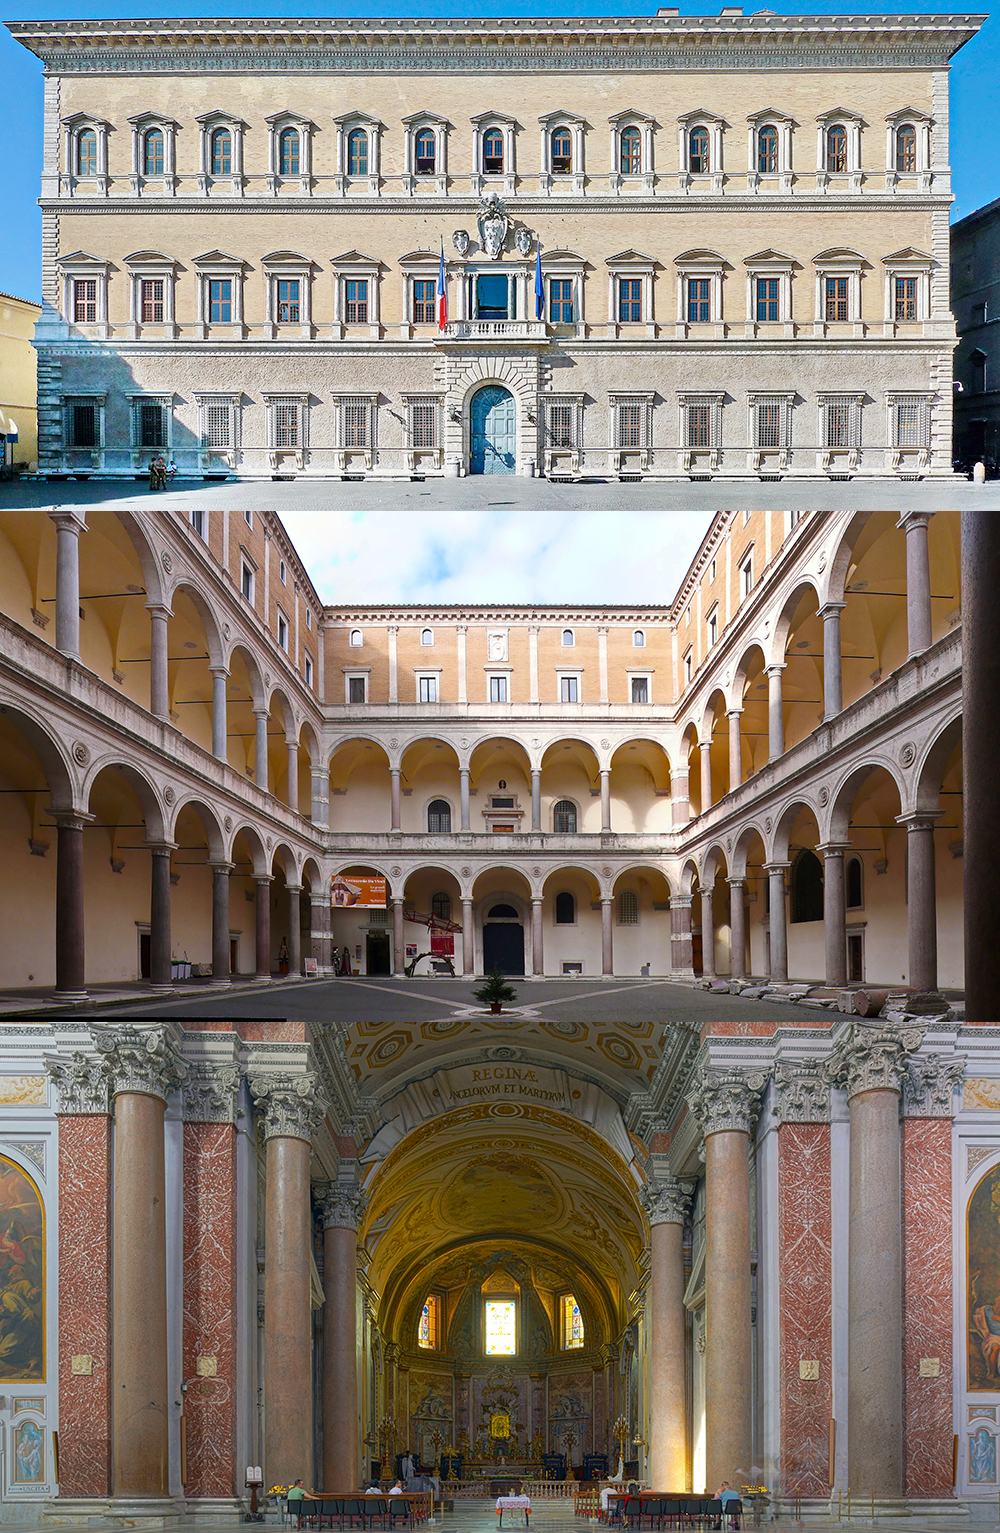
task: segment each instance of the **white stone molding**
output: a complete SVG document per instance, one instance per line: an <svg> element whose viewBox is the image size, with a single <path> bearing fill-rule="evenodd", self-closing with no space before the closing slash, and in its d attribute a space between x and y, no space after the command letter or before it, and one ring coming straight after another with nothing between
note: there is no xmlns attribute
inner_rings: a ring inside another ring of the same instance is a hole
<svg viewBox="0 0 1000 1533"><path fill-rule="evenodd" d="M725 339L726 327L723 321L723 283L728 264L723 256L708 248L693 248L682 253L673 259L677 274L677 300L676 333L678 340L692 336ZM709 280L709 321L691 320L688 314L688 284L691 279ZM707 324L711 329L701 328Z"/></svg>
<svg viewBox="0 0 1000 1533"><path fill-rule="evenodd" d="M870 264L858 251L845 247L832 247L812 257L816 275L814 332L818 337L827 335L827 325L849 324L851 337L863 339L865 329L862 319L862 289L863 273L871 269ZM847 280L847 320L838 320L836 316L828 318L826 311L826 278ZM833 334L843 335L848 332L833 330Z"/></svg>
<svg viewBox="0 0 1000 1533"><path fill-rule="evenodd" d="M722 412L725 396L724 392L706 393L686 393L678 394L678 465L682 472L702 471L717 472L721 463L722 425ZM707 407L709 427L707 443L696 443L691 440L694 430L689 413L692 407Z"/></svg>
<svg viewBox="0 0 1000 1533"><path fill-rule="evenodd" d="M641 334L651 339L656 337L656 325L654 315L654 275L658 265L656 258L630 248L604 260L609 272L607 338L612 339L618 337L624 328L626 334ZM641 316L638 322L619 320L619 281L626 278L641 280Z"/></svg>
<svg viewBox="0 0 1000 1533"><path fill-rule="evenodd" d="M901 1093L907 1073L908 1055L919 1049L924 1030L915 1027L895 1028L855 1021L833 1048L826 1067L831 1082L844 1087L849 1100L860 1093L871 1090L889 1090Z"/></svg>
<svg viewBox="0 0 1000 1533"><path fill-rule="evenodd" d="M487 182L502 181L503 196L513 196L516 190L515 138L518 125L516 119L498 111L487 111L470 119L473 131L472 144L471 188L474 196L482 198L487 195ZM502 171L486 173L483 154L485 134L492 128L498 130L502 136L503 150Z"/></svg>
<svg viewBox="0 0 1000 1533"><path fill-rule="evenodd" d="M886 189L891 192L914 189L920 192L930 192L932 184L932 131L935 120L924 111L910 106L906 106L886 115ZM897 170L897 145L899 130L907 125L912 125L915 131L916 165L913 171Z"/></svg>
<svg viewBox="0 0 1000 1533"><path fill-rule="evenodd" d="M686 1096L688 1106L704 1137L719 1132L741 1132L752 1135L757 1120L761 1099L767 1080L765 1071L701 1066L696 1073L694 1090Z"/></svg>
<svg viewBox="0 0 1000 1533"><path fill-rule="evenodd" d="M451 122L437 113L422 111L401 119L405 134L404 172L403 183L404 191L411 196L416 192L418 181L428 184L433 182L435 192L442 196L447 195L448 185L448 139L452 126ZM418 170L416 149L418 136L423 133L432 133L434 138L434 171Z"/></svg>
<svg viewBox="0 0 1000 1533"><path fill-rule="evenodd" d="M792 133L797 124L790 116L770 109L766 109L748 117L748 166L747 183L749 192L759 193L762 181L775 180L777 192L788 193L792 191L793 176L792 167ZM758 137L761 130L769 125L777 129L777 168L775 172L761 172L758 168Z"/></svg>
<svg viewBox="0 0 1000 1533"><path fill-rule="evenodd" d="M937 263L930 254L913 247L905 247L882 258L884 273L884 336L895 336L898 332L898 326L909 324L922 324L931 317L931 277ZM895 311L895 279L908 277L916 280L916 320L897 319Z"/></svg>
<svg viewBox="0 0 1000 1533"><path fill-rule="evenodd" d="M56 259L55 266L58 273L62 311L66 325L79 330L89 338L106 339L108 334L108 301L107 292L110 262L83 250L78 250ZM91 281L95 283L94 296L95 304L94 317L77 319L75 309L75 281Z"/></svg>
<svg viewBox="0 0 1000 1533"><path fill-rule="evenodd" d="M367 1207L367 1200L362 1190L335 1183L318 1194L323 1228L344 1228L356 1231Z"/></svg>
<svg viewBox="0 0 1000 1533"><path fill-rule="evenodd" d="M586 182L584 163L585 131L589 125L584 118L570 112L556 111L540 116L540 155L541 173L539 179L540 190L547 195L567 191L575 195L584 195ZM570 166L568 170L554 168L552 141L555 131L562 127L568 129L571 142Z"/></svg>
<svg viewBox="0 0 1000 1533"><path fill-rule="evenodd" d="M140 250L125 257L123 263L131 279L129 327L127 333L128 339L137 339L142 335L152 335L166 339L175 339L179 331L175 322L175 292L177 261L164 253L154 250ZM162 282L162 314L159 320L155 318L144 319L143 282Z"/></svg>
<svg viewBox="0 0 1000 1533"><path fill-rule="evenodd" d="M261 258L260 262L265 284L265 314L264 335L273 340L288 336L299 336L309 339L315 334L312 322L312 279L316 264L309 258L296 251L278 249ZM281 320L279 306L279 281L296 280L299 285L299 312L296 320Z"/></svg>
<svg viewBox="0 0 1000 1533"><path fill-rule="evenodd" d="M47 1073L54 1082L58 1095L57 1115L108 1114L108 1081L103 1061L77 1050L68 1058L52 1055L43 1055L43 1062Z"/></svg>
<svg viewBox="0 0 1000 1533"><path fill-rule="evenodd" d="M779 1123L830 1123L830 1081L820 1062L811 1060L799 1061L779 1061L774 1069L775 1099L772 1111Z"/></svg>
<svg viewBox="0 0 1000 1533"><path fill-rule="evenodd" d="M829 192L831 184L835 190L846 190L850 193L859 193L862 189L861 156L861 133L866 124L861 115L846 108L837 108L817 116L817 191ZM827 161L827 136L830 128L843 128L846 140L846 161L843 172L829 169Z"/></svg>
<svg viewBox="0 0 1000 1533"><path fill-rule="evenodd" d="M747 275L747 297L746 338L755 338L764 326L763 334L788 338L794 338L795 328L792 317L792 287L793 273L798 264L794 257L769 248L744 258ZM757 318L757 278L770 278L778 280L778 312L776 320Z"/></svg>
<svg viewBox="0 0 1000 1533"><path fill-rule="evenodd" d="M88 194L92 186L99 196L107 196L109 188L108 159L108 133L110 125L107 121L86 113L79 112L61 120L64 131L65 172L61 178L61 195L72 197ZM79 145L80 135L89 130L96 136L97 155L96 172L92 175L79 175Z"/></svg>
<svg viewBox="0 0 1000 1533"><path fill-rule="evenodd" d="M370 196L377 197L381 191L380 156L381 136L385 125L379 120L359 110L334 118L337 131L337 171L334 184L339 195L347 195L351 187L357 185ZM367 174L353 178L350 173L349 138L356 129L368 134Z"/></svg>
<svg viewBox="0 0 1000 1533"><path fill-rule="evenodd" d="M260 1110L265 1140L276 1137L293 1137L311 1141L323 1121L328 1105L320 1092L318 1075L312 1071L292 1076L263 1074L251 1076L249 1081L251 1094Z"/></svg>
<svg viewBox="0 0 1000 1533"><path fill-rule="evenodd" d="M245 185L243 170L244 133L247 125L243 120L223 110L214 110L196 117L201 131L200 146L200 167L197 179L200 195L207 197L215 184L228 183L233 197L242 197ZM214 133L222 128L230 133L230 172L214 176L212 168L213 163L212 142Z"/></svg>
<svg viewBox="0 0 1000 1533"><path fill-rule="evenodd" d="M679 140L679 187L685 192L708 190L714 193L720 193L724 190L723 135L728 125L723 118L710 111L699 110L689 112L678 118ZM691 134L697 128L705 128L709 137L708 169L699 171L692 169L691 148Z"/></svg>
<svg viewBox="0 0 1000 1533"><path fill-rule="evenodd" d="M282 186L293 187L301 196L311 196L313 191L312 162L313 135L316 129L315 123L301 115L287 110L269 116L265 119L269 128L269 168L267 180L268 192L276 197ZM298 172L283 175L281 169L281 136L287 130L295 130L299 138Z"/></svg>
<svg viewBox="0 0 1000 1533"><path fill-rule="evenodd" d="M183 1087L184 1121L212 1123L233 1123L235 1119L236 1100L240 1081L240 1070L236 1065L218 1066L204 1061L190 1065L189 1075Z"/></svg>
<svg viewBox="0 0 1000 1533"><path fill-rule="evenodd" d="M668 1175L654 1178L640 1188L639 1195L641 1203L651 1226L667 1223L684 1224L689 1210L695 1183Z"/></svg>
<svg viewBox="0 0 1000 1533"><path fill-rule="evenodd" d="M905 1117L922 1118L952 1118L954 1111L954 1092L965 1074L966 1062L962 1057L945 1060L937 1052L908 1059L903 1081L903 1112Z"/></svg>
<svg viewBox="0 0 1000 1533"><path fill-rule="evenodd" d="M378 259L353 248L332 259L331 264L334 271L334 317L331 334L335 340L352 336L376 338L381 337L380 312L380 281L383 263ZM367 281L367 314L365 320L349 319L347 282L353 280Z"/></svg>
<svg viewBox="0 0 1000 1533"><path fill-rule="evenodd" d="M223 337L241 339L245 336L243 318L243 290L245 263L242 259L215 248L190 262L198 274L198 304L196 334L198 338L205 339L217 334ZM230 281L230 320L211 321L211 293L210 284L213 280Z"/></svg>
<svg viewBox="0 0 1000 1533"><path fill-rule="evenodd" d="M136 197L141 196L147 187L159 186L164 196L175 196L177 187L176 164L176 135L178 124L174 119L155 111L147 111L128 118L132 131L132 163L131 190ZM145 146L146 134L151 131L159 131L163 141L163 161L162 172L147 175L145 165Z"/></svg>
<svg viewBox="0 0 1000 1533"><path fill-rule="evenodd" d="M168 1025L128 1025L95 1025L93 1029L94 1047L102 1058L102 1064L113 1097L126 1092L158 1096L165 1100L187 1080L188 1065L181 1057L177 1044L177 1029Z"/></svg>
<svg viewBox="0 0 1000 1533"><path fill-rule="evenodd" d="M609 179L609 189L617 195L632 193L653 193L655 183L654 156L654 131L657 126L655 119L640 111L629 109L618 113L609 118L611 133L611 173ZM640 135L640 163L638 172L623 172L621 168L621 142L623 133L630 128L636 128Z"/></svg>

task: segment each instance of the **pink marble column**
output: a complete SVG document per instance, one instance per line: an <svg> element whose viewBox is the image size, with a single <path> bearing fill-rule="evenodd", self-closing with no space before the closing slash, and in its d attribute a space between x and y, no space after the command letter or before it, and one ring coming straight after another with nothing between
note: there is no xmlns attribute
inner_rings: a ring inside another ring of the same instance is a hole
<svg viewBox="0 0 1000 1533"><path fill-rule="evenodd" d="M272 881L271 876L255 876L256 893L255 908L255 957L256 979L260 981L270 980L271 975L271 932L270 889Z"/></svg>
<svg viewBox="0 0 1000 1533"><path fill-rule="evenodd" d="M544 973L543 960L543 941L542 902L541 898L532 898L531 923L532 955L532 971L533 977L542 977Z"/></svg>
<svg viewBox="0 0 1000 1533"><path fill-rule="evenodd" d="M57 650L69 659L80 660L79 535L87 530L84 512L72 509L50 510L49 515L57 529L56 589L55 617L56 621L55 642Z"/></svg>
<svg viewBox="0 0 1000 1533"><path fill-rule="evenodd" d="M364 1201L355 1185L331 1185L321 1199L324 1230L324 1260L323 1485L336 1489L353 1487L358 1483L361 1461L361 1437L357 1383L358 1369L358 1337L357 1226L364 1209Z"/></svg>
<svg viewBox="0 0 1000 1533"><path fill-rule="evenodd" d="M612 828L611 817L610 782L610 769L602 768L600 772L601 827L603 833L610 832Z"/></svg>
<svg viewBox="0 0 1000 1533"><path fill-rule="evenodd" d="M53 998L58 1001L77 1001L86 1000L85 971L83 836L84 825L93 816L52 812L57 824L56 913L55 949L56 987Z"/></svg>
<svg viewBox="0 0 1000 1533"><path fill-rule="evenodd" d="M766 1079L762 1073L703 1068L698 1071L695 1090L686 1100L704 1135L706 1158L706 1473L709 1490L714 1490L723 1478L733 1483L752 1461L752 1345L750 1299L750 1232L749 1145Z"/></svg>
<svg viewBox="0 0 1000 1533"><path fill-rule="evenodd" d="M669 1176L646 1184L643 1199L650 1225L650 1260L648 1314L647 1388L649 1431L647 1474L651 1487L680 1491L689 1489L685 1384L685 1335L684 1280L682 1246L684 1223L690 1201L688 1187Z"/></svg>
<svg viewBox="0 0 1000 1533"><path fill-rule="evenodd" d="M712 784L710 751L711 747L711 739L699 743L700 761L701 806L700 812L704 814L712 806Z"/></svg>
<svg viewBox="0 0 1000 1533"><path fill-rule="evenodd" d="M405 966L404 921L404 906L402 898L391 898L393 933L393 971L395 975L403 975Z"/></svg>
<svg viewBox="0 0 1000 1533"><path fill-rule="evenodd" d="M700 891L701 908L703 977L712 978L716 977L715 956L714 901L714 889L710 887Z"/></svg>
<svg viewBox="0 0 1000 1533"><path fill-rule="evenodd" d="M391 818L390 831L399 831L401 827L401 772L399 767L390 768L390 780L391 796L390 800Z"/></svg>
<svg viewBox="0 0 1000 1533"><path fill-rule="evenodd" d="M741 785L742 775L740 726L742 710L732 710L727 713L727 718L729 722L729 792L733 791Z"/></svg>
<svg viewBox="0 0 1000 1533"><path fill-rule="evenodd" d="M744 978L746 974L746 932L744 898L744 880L740 878L727 878L730 889L731 966L730 973L732 978Z"/></svg>
<svg viewBox="0 0 1000 1533"><path fill-rule="evenodd" d="M613 976L613 939L612 916L613 899L609 897L601 897L602 944L602 976Z"/></svg>

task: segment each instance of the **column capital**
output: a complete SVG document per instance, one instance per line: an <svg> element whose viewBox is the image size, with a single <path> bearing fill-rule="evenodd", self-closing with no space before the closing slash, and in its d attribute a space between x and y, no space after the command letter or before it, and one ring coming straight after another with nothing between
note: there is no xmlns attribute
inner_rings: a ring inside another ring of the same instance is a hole
<svg viewBox="0 0 1000 1533"><path fill-rule="evenodd" d="M230 668L224 664L220 664L213 663L208 666L210 671L213 676L220 676L224 678L228 678L230 674Z"/></svg>
<svg viewBox="0 0 1000 1533"><path fill-rule="evenodd" d="M319 1195L323 1228L346 1228L356 1231L367 1207L367 1199L360 1188L344 1186L335 1183L323 1190Z"/></svg>
<svg viewBox="0 0 1000 1533"><path fill-rule="evenodd" d="M911 528L924 527L928 526L931 516L935 513L923 510L910 510L901 514L896 524L897 529L907 531Z"/></svg>
<svg viewBox="0 0 1000 1533"><path fill-rule="evenodd" d="M942 808L935 810L919 810L897 816L896 823L906 828L908 832L927 830L933 830L937 821L945 814Z"/></svg>
<svg viewBox="0 0 1000 1533"><path fill-rule="evenodd" d="M310 1141L322 1122L325 1115L327 1104L319 1089L317 1075L311 1071L295 1075L258 1075L250 1077L250 1091L262 1114L265 1140L278 1137L292 1137Z"/></svg>
<svg viewBox="0 0 1000 1533"><path fill-rule="evenodd" d="M773 1077L776 1089L776 1098L772 1111L779 1123L830 1123L830 1080L821 1063L813 1060L782 1060L776 1064Z"/></svg>
<svg viewBox="0 0 1000 1533"><path fill-rule="evenodd" d="M826 1065L831 1082L845 1087L849 1099L868 1090L890 1090L900 1094L907 1072L907 1056L919 1049L924 1031L918 1027L875 1026L862 1022L852 1023L834 1048Z"/></svg>
<svg viewBox="0 0 1000 1533"><path fill-rule="evenodd" d="M227 876L232 874L235 866L232 862L223 861L209 863L213 873L225 873Z"/></svg>
<svg viewBox="0 0 1000 1533"><path fill-rule="evenodd" d="M689 1181L682 1181L670 1175L651 1180L640 1189L640 1200L651 1226L668 1223L684 1225L690 1206L694 1183Z"/></svg>
<svg viewBox="0 0 1000 1533"><path fill-rule="evenodd" d="M763 871L769 874L774 873L783 872L791 867L791 862L788 860L773 860L763 864Z"/></svg>
<svg viewBox="0 0 1000 1533"><path fill-rule="evenodd" d="M609 625L598 625L598 634L606 636L609 631Z"/></svg>
<svg viewBox="0 0 1000 1533"><path fill-rule="evenodd" d="M145 848L149 850L152 855L157 855L168 856L178 847L178 843L167 840L163 840L155 841L147 839L144 843Z"/></svg>
<svg viewBox="0 0 1000 1533"><path fill-rule="evenodd" d="M726 715L727 719L737 719L741 718L743 709L741 708L734 708L727 710Z"/></svg>
<svg viewBox="0 0 1000 1533"><path fill-rule="evenodd" d="M59 828L73 830L82 830L96 819L95 814L83 811L69 810L54 810L49 811L53 819Z"/></svg>
<svg viewBox="0 0 1000 1533"><path fill-rule="evenodd" d="M399 630L399 624L389 624L386 628L387 633L394 636L398 634Z"/></svg>
<svg viewBox="0 0 1000 1533"><path fill-rule="evenodd" d="M711 751L711 739L707 740L697 742L699 750L704 751Z"/></svg>
<svg viewBox="0 0 1000 1533"><path fill-rule="evenodd" d="M610 776L610 765L605 767L599 767L600 777Z"/></svg>
<svg viewBox="0 0 1000 1533"><path fill-rule="evenodd" d="M106 1115L108 1111L108 1082L103 1062L76 1049L68 1059L57 1055L44 1055L43 1062L46 1072L55 1084L58 1095L57 1115L81 1115L85 1114Z"/></svg>
<svg viewBox="0 0 1000 1533"><path fill-rule="evenodd" d="M269 709L266 707L254 707L253 711L255 719L265 719L269 718Z"/></svg>
<svg viewBox="0 0 1000 1533"><path fill-rule="evenodd" d="M954 1109L954 1090L960 1083L965 1072L966 1060L961 1057L945 1060L936 1052L927 1055L909 1059L903 1081L903 1112L906 1117L951 1119Z"/></svg>
<svg viewBox="0 0 1000 1533"><path fill-rule="evenodd" d="M168 619L174 615L169 603L154 601L149 601L144 604L145 608L153 616Z"/></svg>
<svg viewBox="0 0 1000 1533"><path fill-rule="evenodd" d="M273 874L265 874L259 875L255 874L253 875L255 883L259 886L263 886L270 885L273 881Z"/></svg>
<svg viewBox="0 0 1000 1533"><path fill-rule="evenodd" d="M536 896L532 895L531 900L532 906L541 906L543 903L543 896Z"/></svg>
<svg viewBox="0 0 1000 1533"><path fill-rule="evenodd" d="M838 617L841 611L845 610L847 603L843 600L826 600L818 609L817 615L824 619Z"/></svg>
<svg viewBox="0 0 1000 1533"><path fill-rule="evenodd" d="M184 1120L192 1122L219 1123L233 1123L235 1119L236 1096L240 1080L240 1071L237 1065L217 1066L207 1062L200 1062L192 1066L183 1090Z"/></svg>
<svg viewBox="0 0 1000 1533"><path fill-rule="evenodd" d="M286 884L286 892L289 894L301 894L303 890L303 886L299 884L290 884Z"/></svg>
<svg viewBox="0 0 1000 1533"><path fill-rule="evenodd" d="M693 906L694 897L693 893L686 895L673 895L669 897L669 906L671 910L678 909L689 909Z"/></svg>
<svg viewBox="0 0 1000 1533"><path fill-rule="evenodd" d="M786 667L787 662L782 661L769 664L764 667L764 673L769 677L775 675L780 676L783 671Z"/></svg>
<svg viewBox="0 0 1000 1533"><path fill-rule="evenodd" d="M614 901L614 894L610 895L601 895L600 900L602 905L611 905Z"/></svg>
<svg viewBox="0 0 1000 1533"><path fill-rule="evenodd" d="M171 1092L183 1085L188 1075L188 1068L176 1045L174 1028L162 1025L136 1025L130 1023L117 1026L95 1025L93 1029L94 1047L102 1057L102 1064L113 1097L126 1092L158 1096L165 1101Z"/></svg>
<svg viewBox="0 0 1000 1533"><path fill-rule="evenodd" d="M66 507L55 507L48 511L49 517L57 526L78 534L87 530L86 513L78 508Z"/></svg>
<svg viewBox="0 0 1000 1533"><path fill-rule="evenodd" d="M455 632L461 634L467 634L469 624L461 623L455 625Z"/></svg>
<svg viewBox="0 0 1000 1533"><path fill-rule="evenodd" d="M816 848L825 858L828 856L842 856L853 849L853 844L849 842L830 841L818 844Z"/></svg>
<svg viewBox="0 0 1000 1533"><path fill-rule="evenodd" d="M743 888L745 885L746 879L745 875L741 877L727 877L725 881L732 888Z"/></svg>
<svg viewBox="0 0 1000 1533"><path fill-rule="evenodd" d="M717 1132L740 1132L752 1134L760 1108L760 1100L767 1081L767 1074L761 1070L717 1069L702 1065L695 1076L695 1089L686 1098L690 1110L705 1138Z"/></svg>

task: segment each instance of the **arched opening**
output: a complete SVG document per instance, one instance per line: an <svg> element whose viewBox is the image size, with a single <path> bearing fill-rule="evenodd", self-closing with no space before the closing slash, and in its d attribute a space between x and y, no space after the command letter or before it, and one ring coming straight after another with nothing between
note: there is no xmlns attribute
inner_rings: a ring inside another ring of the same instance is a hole
<svg viewBox="0 0 1000 1533"><path fill-rule="evenodd" d="M230 860L233 870L230 880L230 908L232 920L235 903L235 945L231 940L231 952L234 974L272 973L272 955L270 949L270 916L271 886L266 883L258 884L257 879L271 876L271 864L257 831L244 826L234 835ZM258 938L262 931L267 942L267 952L258 952ZM259 901L264 901L264 910L258 910Z"/></svg>
<svg viewBox="0 0 1000 1533"><path fill-rule="evenodd" d="M370 740L354 739L342 742L334 750L329 761L329 822L331 831L386 830L390 828L391 802L389 760L382 746Z"/></svg>
<svg viewBox="0 0 1000 1533"><path fill-rule="evenodd" d="M172 885L171 924L173 951L193 964L211 965L213 928L213 863L220 865L229 863L224 856L222 831L214 814L206 805L193 801L180 805L170 835L176 846L171 855L171 876L178 881ZM229 944L230 972L240 973L239 956L240 943L247 931L247 906L239 890L240 880L230 877L228 881L229 898L227 940ZM252 946L245 945L247 970L251 969ZM252 919L248 928L252 937Z"/></svg>
<svg viewBox="0 0 1000 1533"><path fill-rule="evenodd" d="M430 738L413 741L404 751L401 762L402 808L402 830L417 833L447 834L461 827L461 798L459 760L453 746L441 740Z"/></svg>
<svg viewBox="0 0 1000 1533"><path fill-rule="evenodd" d="M939 734L928 752L921 770L916 806L935 816L933 829L938 985L943 989L962 989L964 985L963 858L964 844L962 722L960 717L950 722Z"/></svg>
<svg viewBox="0 0 1000 1533"><path fill-rule="evenodd" d="M417 975L446 974L461 975L464 969L465 943L472 941L472 934L463 930L462 890L454 872L438 867L425 867L408 875L404 889L404 938L406 946L406 966L409 971L414 958L420 957L417 966L411 972Z"/></svg>
<svg viewBox="0 0 1000 1533"><path fill-rule="evenodd" d="M383 869L359 863L338 870L333 884L334 900L330 909L330 926L334 971L342 976L361 974L387 976L403 968L403 952L396 953L396 936L391 905L392 891ZM336 891L345 884L360 892L341 896ZM378 892L385 886L385 904L378 904ZM413 939L405 937L405 919L403 943Z"/></svg>
<svg viewBox="0 0 1000 1533"><path fill-rule="evenodd" d="M744 780L756 774L769 760L769 682L765 670L765 657L759 645L753 645L741 660L734 685L734 695L740 699L742 709L739 724L742 776Z"/></svg>
<svg viewBox="0 0 1000 1533"><path fill-rule="evenodd" d="M601 972L601 925L600 886L593 873L578 867L569 866L549 873L543 884L542 918L544 939L544 971L547 976L599 976Z"/></svg>
<svg viewBox="0 0 1000 1533"><path fill-rule="evenodd" d="M512 475L516 468L516 407L512 394L501 385L489 384L475 391L470 403L470 473L474 475ZM477 316L480 320L509 319L508 279L505 274L488 273L477 278L476 299Z"/></svg>
<svg viewBox="0 0 1000 1533"><path fill-rule="evenodd" d="M666 752L659 743L649 740L636 740L623 743L612 754L610 784L613 829L621 833L652 834L669 831L672 823L670 763Z"/></svg>
<svg viewBox="0 0 1000 1533"><path fill-rule="evenodd" d="M507 975L522 976L531 972L530 889L523 874L516 870L496 866L484 872L476 879L473 889L474 908L479 935L480 963L476 965L484 974L496 969Z"/></svg>
<svg viewBox="0 0 1000 1533"><path fill-rule="evenodd" d="M846 913L847 982L907 983L908 975L907 879L907 827L897 822L901 813L900 792L894 777L883 767L859 768L838 793L831 824L832 838L847 845L844 855L845 873L853 855L863 860L864 910Z"/></svg>
<svg viewBox="0 0 1000 1533"><path fill-rule="evenodd" d="M152 788L134 769L122 763L103 768L91 784L88 807L93 818L85 828L84 843L85 930L87 934L87 976L93 982L131 981L151 978L151 854L146 842L164 840L162 821ZM170 867L171 891L181 888L182 868L174 868L171 854ZM171 931L171 958L186 958ZM178 930L181 941L188 934Z"/></svg>
<svg viewBox="0 0 1000 1533"><path fill-rule="evenodd" d="M531 769L527 752L520 743L504 738L491 738L480 742L473 751L470 760L470 793L475 796L471 816L472 832L490 831L496 834L506 834L530 828L533 822Z"/></svg>
<svg viewBox="0 0 1000 1533"><path fill-rule="evenodd" d="M807 737L822 721L824 714L824 645L823 622L819 616L815 590L808 584L792 595L779 622L779 636L785 627L783 652L784 670L782 674L783 740L786 751Z"/></svg>
<svg viewBox="0 0 1000 1533"><path fill-rule="evenodd" d="M53 808L70 807L69 777L56 745L38 725L6 706L0 712L0 844L6 876L0 882L0 926L5 936L0 948L0 984L14 989L30 985L50 986L55 983L55 913L57 870L57 831L52 815Z"/></svg>
<svg viewBox="0 0 1000 1533"><path fill-rule="evenodd" d="M168 668L168 701L170 721L188 738L210 753L213 746L212 713L213 686L212 663L221 664L221 653L213 620L208 619L205 600L191 588L181 587L174 591L171 600L172 615L168 622L167 652Z"/></svg>
<svg viewBox="0 0 1000 1533"><path fill-rule="evenodd" d="M666 877L656 869L641 866L621 872L614 881L612 906L613 972L617 975L668 975L673 971L672 954L671 887Z"/></svg>
<svg viewBox="0 0 1000 1533"><path fill-rule="evenodd" d="M734 846L733 865L744 873L744 896L746 939L746 974L751 975L768 975L772 972L771 950L770 892L768 877L764 870L766 856L762 834L754 827L743 831Z"/></svg>
<svg viewBox="0 0 1000 1533"><path fill-rule="evenodd" d="M597 755L591 746L579 740L558 740L549 745L541 758L541 826L556 833L599 832L601 828L600 773ZM566 806L559 811L558 821L556 812L559 805Z"/></svg>
<svg viewBox="0 0 1000 1533"><path fill-rule="evenodd" d="M256 658L242 646L235 646L229 659L229 674L225 681L226 695L226 761L243 776L254 777L256 766L256 711L264 708L263 680Z"/></svg>

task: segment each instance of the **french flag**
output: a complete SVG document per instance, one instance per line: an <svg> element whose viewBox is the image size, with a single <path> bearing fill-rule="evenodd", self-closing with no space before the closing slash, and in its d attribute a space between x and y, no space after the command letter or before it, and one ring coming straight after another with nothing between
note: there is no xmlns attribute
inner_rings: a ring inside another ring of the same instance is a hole
<svg viewBox="0 0 1000 1533"><path fill-rule="evenodd" d="M448 322L448 314L447 293L443 247L442 239L439 272L437 286L438 327L440 332L444 330Z"/></svg>

